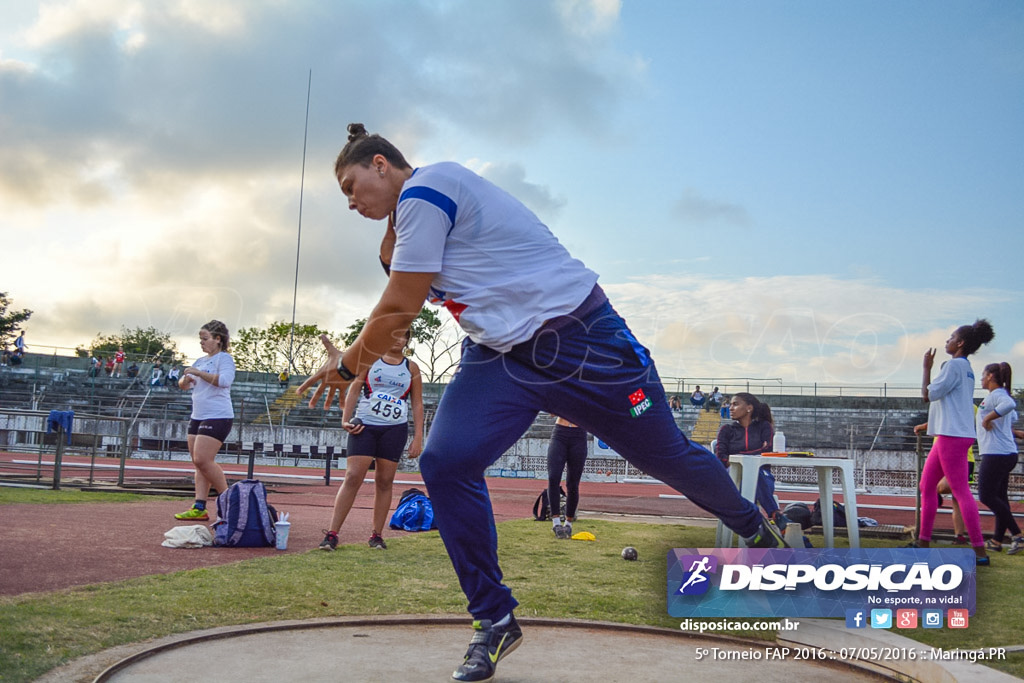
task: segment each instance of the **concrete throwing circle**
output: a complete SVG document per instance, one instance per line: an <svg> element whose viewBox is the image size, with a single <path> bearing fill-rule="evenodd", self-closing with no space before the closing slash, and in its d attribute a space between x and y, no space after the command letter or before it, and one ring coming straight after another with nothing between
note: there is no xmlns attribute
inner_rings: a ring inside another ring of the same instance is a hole
<svg viewBox="0 0 1024 683"><path fill-rule="evenodd" d="M414 619L390 618L262 625L187 636L141 651L114 664L96 678L97 682L140 683L184 680L304 681L349 681L448 680L473 635L465 619L427 617ZM774 643L686 636L669 630L600 623L522 619L524 643L499 664L496 679L502 683L598 681L632 683L639 681L702 680L709 677L720 681L749 680L754 666L758 683L791 683L798 680L814 680L838 673L837 667L805 661L730 658L774 648ZM843 681L877 681L881 678L870 673L842 667ZM708 653L698 660L698 648L721 655L716 660Z"/></svg>

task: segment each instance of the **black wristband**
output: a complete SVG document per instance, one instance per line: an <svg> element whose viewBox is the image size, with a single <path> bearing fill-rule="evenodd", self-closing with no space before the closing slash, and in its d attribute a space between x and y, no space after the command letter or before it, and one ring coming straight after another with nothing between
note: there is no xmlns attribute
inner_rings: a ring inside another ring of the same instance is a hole
<svg viewBox="0 0 1024 683"><path fill-rule="evenodd" d="M355 374L350 371L343 363L343 360L339 359L336 369L337 373L342 379L346 381L350 381L355 378Z"/></svg>

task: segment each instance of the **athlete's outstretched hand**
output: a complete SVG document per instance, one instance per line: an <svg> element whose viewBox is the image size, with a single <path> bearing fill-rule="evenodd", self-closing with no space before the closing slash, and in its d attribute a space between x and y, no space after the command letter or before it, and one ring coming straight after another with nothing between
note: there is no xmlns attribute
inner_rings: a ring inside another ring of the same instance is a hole
<svg viewBox="0 0 1024 683"><path fill-rule="evenodd" d="M315 408L320 398L326 394L326 399L323 407L325 411L329 410L336 397L340 407L342 406L345 390L350 382L341 378L337 371L337 366L343 353L331 341L326 334L321 334L321 340L328 354L327 362L296 389L296 394L303 395L308 389L317 386L308 402L309 408Z"/></svg>

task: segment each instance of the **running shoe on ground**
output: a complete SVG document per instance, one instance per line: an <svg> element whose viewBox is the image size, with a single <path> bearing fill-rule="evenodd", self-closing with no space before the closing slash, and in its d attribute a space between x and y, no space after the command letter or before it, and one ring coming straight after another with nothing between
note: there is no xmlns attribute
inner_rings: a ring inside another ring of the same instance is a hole
<svg viewBox="0 0 1024 683"><path fill-rule="evenodd" d="M387 547L382 537L378 534L374 533L371 536L368 542L369 547L376 549L386 549Z"/></svg>
<svg viewBox="0 0 1024 683"><path fill-rule="evenodd" d="M524 636L513 614L504 626L494 626L490 620L473 621L474 634L463 662L452 674L452 680L458 682L486 683L493 680L497 663L504 657L520 645Z"/></svg>
<svg viewBox="0 0 1024 683"><path fill-rule="evenodd" d="M968 545L969 541L967 537L962 534L957 534L953 542L954 545Z"/></svg>
<svg viewBox="0 0 1024 683"><path fill-rule="evenodd" d="M338 544L338 534L332 531L325 531L325 537L319 546L319 549L326 551L331 551L335 550Z"/></svg>
<svg viewBox="0 0 1024 683"><path fill-rule="evenodd" d="M560 519L560 524L554 525L553 530L557 539L570 539L572 535L572 524L566 521L564 517Z"/></svg>
<svg viewBox="0 0 1024 683"><path fill-rule="evenodd" d="M209 519L207 511L204 509L193 507L185 512L175 514L174 517L179 520L206 521Z"/></svg>
<svg viewBox="0 0 1024 683"><path fill-rule="evenodd" d="M1024 550L1024 538L1020 537L1015 537L1012 541L1010 547L1006 551L1006 555L1014 555Z"/></svg>
<svg viewBox="0 0 1024 683"><path fill-rule="evenodd" d="M757 533L753 536L745 539L747 546L755 548L773 548L778 547L785 548L789 547L784 538L772 522L762 515L761 525Z"/></svg>

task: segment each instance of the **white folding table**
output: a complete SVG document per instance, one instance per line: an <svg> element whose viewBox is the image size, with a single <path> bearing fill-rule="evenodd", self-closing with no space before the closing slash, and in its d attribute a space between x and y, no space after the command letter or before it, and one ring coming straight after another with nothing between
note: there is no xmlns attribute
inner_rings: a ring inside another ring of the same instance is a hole
<svg viewBox="0 0 1024 683"><path fill-rule="evenodd" d="M817 474L823 529L826 547L834 548L832 471L839 472L841 489L844 499L850 548L859 548L859 535L853 461L849 459L808 457L766 457L759 455L729 455L730 475L744 498L754 502L759 469L766 465L814 468ZM734 533L719 520L716 538L716 548L732 547ZM742 539L737 539L741 548L745 545Z"/></svg>

